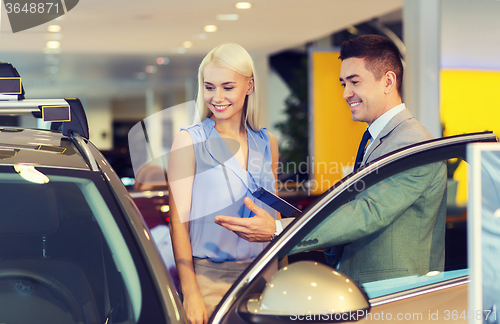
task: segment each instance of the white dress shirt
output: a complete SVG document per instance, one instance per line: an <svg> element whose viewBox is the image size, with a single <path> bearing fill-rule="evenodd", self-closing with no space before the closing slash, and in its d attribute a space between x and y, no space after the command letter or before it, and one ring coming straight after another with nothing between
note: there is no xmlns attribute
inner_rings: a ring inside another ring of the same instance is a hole
<svg viewBox="0 0 500 324"><path fill-rule="evenodd" d="M406 108L404 102L392 108L376 119L367 129L369 130L371 137L367 146L364 152L367 152L374 141L379 135L385 126L389 123L391 119Z"/></svg>

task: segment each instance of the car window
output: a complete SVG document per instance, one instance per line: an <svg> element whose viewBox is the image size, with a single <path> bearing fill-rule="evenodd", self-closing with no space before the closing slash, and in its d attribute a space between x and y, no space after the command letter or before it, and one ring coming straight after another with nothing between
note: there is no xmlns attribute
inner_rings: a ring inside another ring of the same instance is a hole
<svg viewBox="0 0 500 324"><path fill-rule="evenodd" d="M42 316L46 322L57 323L136 323L141 312L143 297L138 273L130 251L109 207L94 182L87 177L71 176L55 168L54 173L47 172L43 173L31 166L24 175L20 170L27 170L13 166L1 166L0 171L0 204L2 211L0 222L0 239L2 246L0 265L0 298L11 300L14 307L2 310L2 321L9 322L9 318L24 322L37 322ZM40 312L22 312L30 307ZM76 175L90 172L75 171Z"/></svg>
<svg viewBox="0 0 500 324"><path fill-rule="evenodd" d="M446 160L425 164L382 177L370 184L360 179L351 189L351 197L334 209L324 209L322 215L316 215L323 220L309 228L303 238L295 241L292 248L288 253L289 262L308 260L324 263L335 267L362 286L370 299L462 276L467 275L465 220L462 216L466 206L457 206L453 203L448 204L448 185ZM448 250L453 252L447 259L446 255ZM452 249L447 249L447 244L453 244ZM326 257L325 252L334 254ZM379 170L383 175L385 170Z"/></svg>

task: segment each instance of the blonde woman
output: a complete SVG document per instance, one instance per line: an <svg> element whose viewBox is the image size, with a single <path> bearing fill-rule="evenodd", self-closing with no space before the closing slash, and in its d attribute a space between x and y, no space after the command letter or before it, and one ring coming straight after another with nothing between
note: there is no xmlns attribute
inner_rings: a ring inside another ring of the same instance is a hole
<svg viewBox="0 0 500 324"><path fill-rule="evenodd" d="M173 250L180 279L183 304L189 320L194 324L207 323L212 312L232 284L253 259L262 251L267 243L251 243L239 237L234 233L214 223L216 215L229 215L243 217L252 217L253 213L245 207L244 200L251 200L258 206L266 210L276 219L280 216L272 209L254 198L251 193L261 186L276 193L276 172L278 161L278 146L276 138L265 129L259 127L259 85L252 59L246 50L238 44L228 43L218 46L210 51L200 64L198 75L197 109L201 112L202 122L182 129L174 141L169 159L168 175L170 184L171 214L171 227Z"/></svg>

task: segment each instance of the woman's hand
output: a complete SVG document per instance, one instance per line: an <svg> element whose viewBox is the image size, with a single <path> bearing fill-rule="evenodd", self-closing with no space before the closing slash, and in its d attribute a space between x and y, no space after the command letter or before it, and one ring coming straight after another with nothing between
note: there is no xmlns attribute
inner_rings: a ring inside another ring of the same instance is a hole
<svg viewBox="0 0 500 324"><path fill-rule="evenodd" d="M188 319L191 324L208 324L208 313L205 305L199 293L188 297L184 296L185 297L183 303L184 308Z"/></svg>

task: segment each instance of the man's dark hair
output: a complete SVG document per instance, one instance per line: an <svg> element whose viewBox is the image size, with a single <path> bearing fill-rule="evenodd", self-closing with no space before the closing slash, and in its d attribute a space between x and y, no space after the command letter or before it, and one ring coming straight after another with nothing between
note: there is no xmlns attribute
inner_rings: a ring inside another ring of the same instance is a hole
<svg viewBox="0 0 500 324"><path fill-rule="evenodd" d="M403 76L403 67L400 53L396 45L389 39L385 37L377 35L364 35L353 39L345 41L341 44L341 47L339 59L344 60L350 58L361 58L365 59L365 68L375 75L376 80L379 80L387 71L393 71L396 75L396 86L399 95L401 95Z"/></svg>

